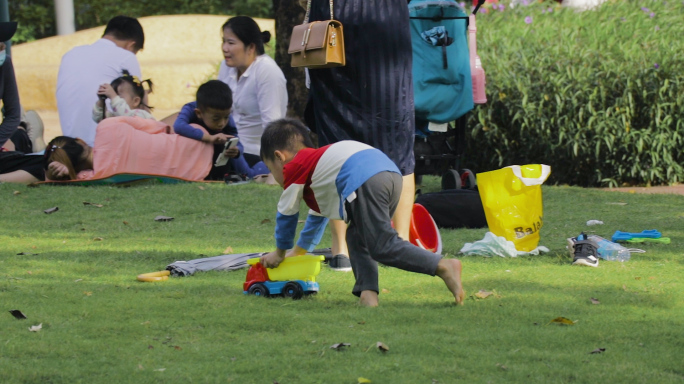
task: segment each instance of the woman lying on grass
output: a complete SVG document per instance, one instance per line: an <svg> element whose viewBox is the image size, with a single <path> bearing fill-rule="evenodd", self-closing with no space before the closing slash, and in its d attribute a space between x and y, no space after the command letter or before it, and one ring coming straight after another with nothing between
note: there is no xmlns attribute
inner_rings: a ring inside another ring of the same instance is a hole
<svg viewBox="0 0 684 384"><path fill-rule="evenodd" d="M112 117L104 120L98 125L94 147L90 147L83 140L64 136L55 137L47 146L44 157L45 180L99 179L122 173L156 175L181 178L191 180L203 180L211 169L213 148L209 144L183 137L173 133L168 125L152 120L133 117ZM27 173L25 178L21 182L31 183L41 180ZM0 175L1 180L6 175Z"/></svg>

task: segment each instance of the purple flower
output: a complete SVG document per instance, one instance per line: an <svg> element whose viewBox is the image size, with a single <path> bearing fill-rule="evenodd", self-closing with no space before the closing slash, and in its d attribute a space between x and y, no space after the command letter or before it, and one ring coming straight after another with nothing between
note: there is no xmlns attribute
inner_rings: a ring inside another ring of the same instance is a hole
<svg viewBox="0 0 684 384"><path fill-rule="evenodd" d="M484 14L488 13L488 9L484 8L480 8L478 12L481 13L486 13Z"/></svg>
<svg viewBox="0 0 684 384"><path fill-rule="evenodd" d="M502 2L498 7L499 11L503 11L505 10L505 6Z"/></svg>
<svg viewBox="0 0 684 384"><path fill-rule="evenodd" d="M526 24L530 24L534 21L533 20L531 16L526 16L528 17L525 17L524 21Z"/></svg>
<svg viewBox="0 0 684 384"><path fill-rule="evenodd" d="M546 13L546 10L544 9L543 8L541 12L542 14Z"/></svg>
<svg viewBox="0 0 684 384"><path fill-rule="evenodd" d="M523 5L527 6L528 4L529 6L529 1L527 0L523 0Z"/></svg>
<svg viewBox="0 0 684 384"><path fill-rule="evenodd" d="M643 7L640 9L644 12L649 13L650 11L648 8L644 7Z"/></svg>
<svg viewBox="0 0 684 384"><path fill-rule="evenodd" d="M459 5L461 8L465 8L465 2L460 2Z"/></svg>
<svg viewBox="0 0 684 384"><path fill-rule="evenodd" d="M655 13L651 12L649 15L650 18L653 18L655 15Z"/></svg>
<svg viewBox="0 0 684 384"><path fill-rule="evenodd" d="M659 69L659 67L660 67L658 63L655 63L654 66L655 69Z"/></svg>
<svg viewBox="0 0 684 384"><path fill-rule="evenodd" d="M549 13L553 12L553 8L550 7L547 9L547 13Z"/></svg>

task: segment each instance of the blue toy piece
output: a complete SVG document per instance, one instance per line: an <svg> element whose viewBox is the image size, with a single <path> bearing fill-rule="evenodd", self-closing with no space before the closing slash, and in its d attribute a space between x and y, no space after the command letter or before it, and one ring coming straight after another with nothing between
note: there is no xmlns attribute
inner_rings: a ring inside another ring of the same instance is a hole
<svg viewBox="0 0 684 384"><path fill-rule="evenodd" d="M313 282L300 280L294 280L292 281L265 281L258 283L253 283L246 292L244 291L245 294L252 294L265 297L281 295L296 300L301 298L305 295L316 294L319 290L319 285L317 282Z"/></svg>
<svg viewBox="0 0 684 384"><path fill-rule="evenodd" d="M614 233L611 239L613 242L626 241L636 238L647 238L656 239L661 237L662 235L660 232L654 229L655 230L645 230L639 233L633 233L618 231Z"/></svg>

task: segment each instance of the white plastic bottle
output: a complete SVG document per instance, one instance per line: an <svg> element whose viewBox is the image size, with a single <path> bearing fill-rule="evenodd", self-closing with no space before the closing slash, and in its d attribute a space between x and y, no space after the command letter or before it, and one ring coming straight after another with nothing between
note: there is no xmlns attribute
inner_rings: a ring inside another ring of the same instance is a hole
<svg viewBox="0 0 684 384"><path fill-rule="evenodd" d="M631 255L629 250L619 244L614 243L599 236L595 235L590 235L587 239L592 240L598 244L597 252L600 257L605 260L612 261L619 261L623 262L629 260Z"/></svg>
<svg viewBox="0 0 684 384"><path fill-rule="evenodd" d="M469 36L469 56L473 89L473 98L475 104L485 104L487 101L485 90L485 73L482 67L480 58L477 54L476 34L477 28L476 29L475 15L469 15L469 24L468 28Z"/></svg>

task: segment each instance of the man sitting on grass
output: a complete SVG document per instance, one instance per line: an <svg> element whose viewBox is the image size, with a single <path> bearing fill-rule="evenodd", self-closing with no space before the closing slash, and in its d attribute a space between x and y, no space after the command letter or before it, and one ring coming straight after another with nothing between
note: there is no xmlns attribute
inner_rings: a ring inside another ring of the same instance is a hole
<svg viewBox="0 0 684 384"><path fill-rule="evenodd" d="M378 262L408 271L440 276L454 296L456 304L462 304L465 296L461 280L461 262L456 259L444 259L440 256L420 248L400 239L391 224L391 218L397 206L402 188L402 176L396 165L380 151L365 144L354 141L342 141L314 150L307 128L298 120L282 119L270 123L261 137L261 157L270 170L275 179L284 189L278 204L275 235L277 250L261 257L261 262L265 267L276 268L286 256L300 255L312 250L318 244L329 218L348 221L347 238L352 268L356 281L352 293L360 298L360 305L373 307L378 305ZM296 247L293 242L298 220L300 203L302 198L311 209Z"/></svg>

